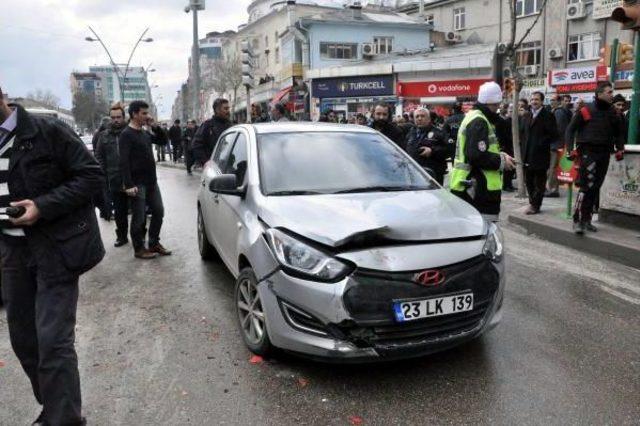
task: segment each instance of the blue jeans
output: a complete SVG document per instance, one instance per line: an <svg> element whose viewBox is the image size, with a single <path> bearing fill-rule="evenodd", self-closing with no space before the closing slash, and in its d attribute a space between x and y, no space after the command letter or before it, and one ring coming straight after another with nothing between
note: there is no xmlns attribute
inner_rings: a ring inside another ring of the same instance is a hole
<svg viewBox="0 0 640 426"><path fill-rule="evenodd" d="M134 250L137 251L144 249L144 243L146 219L146 206L148 206L151 214L151 218L148 233L148 246L152 247L160 242L159 234L163 223L164 211L163 203L161 193L157 183L150 185L137 185L138 189L138 195L131 198L132 219L131 220L130 233Z"/></svg>

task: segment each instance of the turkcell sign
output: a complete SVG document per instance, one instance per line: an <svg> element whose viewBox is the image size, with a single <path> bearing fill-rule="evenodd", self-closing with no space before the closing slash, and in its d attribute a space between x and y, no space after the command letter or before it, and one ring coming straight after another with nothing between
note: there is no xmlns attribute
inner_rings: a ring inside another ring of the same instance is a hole
<svg viewBox="0 0 640 426"><path fill-rule="evenodd" d="M606 67L600 66L593 66L591 67L587 67L551 70L549 74L549 82L551 86L562 85L569 85L590 83L594 83L598 81L605 80L607 75L607 71Z"/></svg>
<svg viewBox="0 0 640 426"><path fill-rule="evenodd" d="M312 83L313 96L317 98L340 98L351 97L374 96L388 96L394 94L394 80L392 75L380 75L376 76L349 77L339 78L315 79Z"/></svg>

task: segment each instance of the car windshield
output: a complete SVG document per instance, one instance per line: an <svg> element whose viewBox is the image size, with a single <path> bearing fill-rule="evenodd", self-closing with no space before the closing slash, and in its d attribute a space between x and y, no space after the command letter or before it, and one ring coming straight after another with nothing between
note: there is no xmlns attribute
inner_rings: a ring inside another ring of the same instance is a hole
<svg viewBox="0 0 640 426"><path fill-rule="evenodd" d="M294 195L421 190L433 189L437 187L424 171L417 166L403 153L391 143L379 135L371 133L347 132L301 132L297 133L274 133L259 135L258 146L261 182L263 192L267 195Z"/></svg>

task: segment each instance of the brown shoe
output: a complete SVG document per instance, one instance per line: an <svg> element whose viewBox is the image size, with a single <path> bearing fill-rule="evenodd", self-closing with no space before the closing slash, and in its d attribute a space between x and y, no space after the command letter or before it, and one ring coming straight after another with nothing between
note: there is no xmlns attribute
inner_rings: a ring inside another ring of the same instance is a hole
<svg viewBox="0 0 640 426"><path fill-rule="evenodd" d="M172 254L172 251L165 248L159 243L149 248L149 252L155 253L162 256L167 256Z"/></svg>
<svg viewBox="0 0 640 426"><path fill-rule="evenodd" d="M146 259L144 260L153 259L157 257L158 257L158 253L153 252L146 249L143 249L139 250L134 253L134 257L141 259Z"/></svg>
<svg viewBox="0 0 640 426"><path fill-rule="evenodd" d="M537 214L541 211L530 205L529 205L525 211L526 216L527 215L532 215Z"/></svg>

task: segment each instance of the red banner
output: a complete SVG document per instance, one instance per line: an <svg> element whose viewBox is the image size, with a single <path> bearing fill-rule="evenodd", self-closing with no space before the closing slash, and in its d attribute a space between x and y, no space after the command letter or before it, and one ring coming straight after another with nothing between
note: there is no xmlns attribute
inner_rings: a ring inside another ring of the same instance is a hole
<svg viewBox="0 0 640 426"><path fill-rule="evenodd" d="M491 80L485 79L470 80L435 81L421 82L398 82L397 87L397 93L399 97L413 98L436 97L476 97L480 86L484 83Z"/></svg>
<svg viewBox="0 0 640 426"><path fill-rule="evenodd" d="M597 87L597 83L582 83L584 84L561 85L555 86L556 91L558 94L571 93L594 92Z"/></svg>

